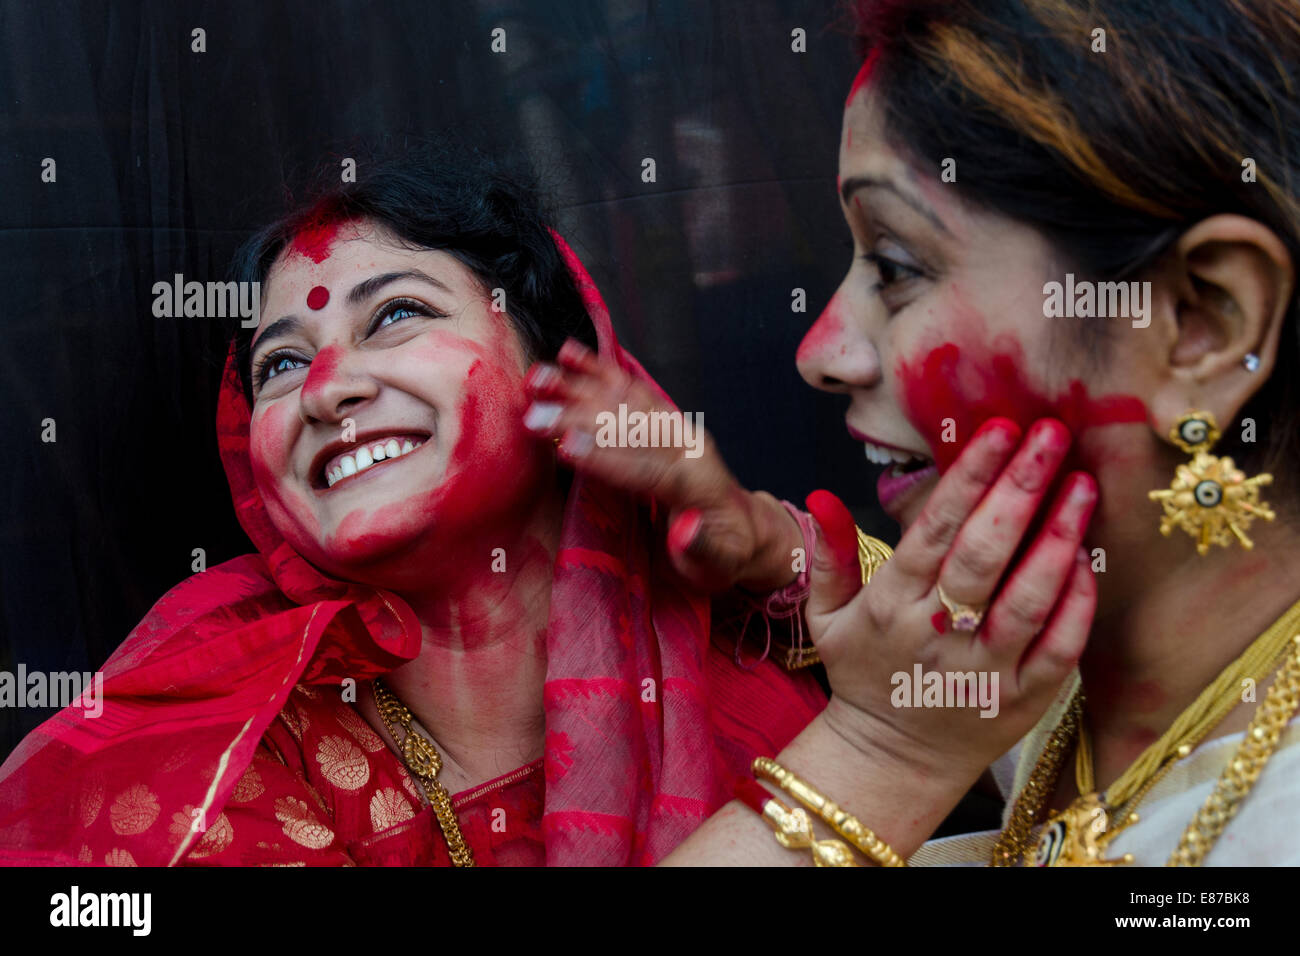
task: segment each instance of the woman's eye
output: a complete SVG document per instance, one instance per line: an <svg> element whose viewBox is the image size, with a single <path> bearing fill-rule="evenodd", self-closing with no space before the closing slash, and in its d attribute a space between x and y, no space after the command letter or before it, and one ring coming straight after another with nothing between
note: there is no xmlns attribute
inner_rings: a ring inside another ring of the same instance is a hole
<svg viewBox="0 0 1300 956"><path fill-rule="evenodd" d="M418 314L410 308L405 306L402 306L385 311L382 315L381 319L376 328L379 328Z"/></svg>
<svg viewBox="0 0 1300 956"><path fill-rule="evenodd" d="M298 367L304 367L309 363L304 360L289 354L273 354L262 360L259 366L259 383L263 384L268 380L283 372L290 371Z"/></svg>
<svg viewBox="0 0 1300 956"><path fill-rule="evenodd" d="M412 317L423 316L441 315L428 307L413 300L394 300L383 305L376 314L376 320L372 327L372 332Z"/></svg>
<svg viewBox="0 0 1300 956"><path fill-rule="evenodd" d="M872 252L864 254L863 258L872 263L875 267L880 279L877 288L882 290L901 282L925 275L921 269L877 253Z"/></svg>

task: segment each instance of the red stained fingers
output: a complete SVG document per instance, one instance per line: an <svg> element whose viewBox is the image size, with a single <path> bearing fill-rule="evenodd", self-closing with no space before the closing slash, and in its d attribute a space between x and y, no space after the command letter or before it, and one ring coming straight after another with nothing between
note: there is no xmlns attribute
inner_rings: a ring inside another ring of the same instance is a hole
<svg viewBox="0 0 1300 956"><path fill-rule="evenodd" d="M901 579L897 584L904 597L917 600L931 593L945 558L963 525L1001 473L1020 441L1020 427L1006 418L996 418L986 422L971 440L951 467L943 474L920 515L902 538L893 558L888 564Z"/></svg>
<svg viewBox="0 0 1300 956"><path fill-rule="evenodd" d="M1083 652L1093 623L1097 598L1096 582L1088 562L1087 552L1080 547L1075 554L1065 587L1041 634L1021 656L1015 682L1022 693L1032 693L1036 690L1058 688L1077 663Z"/></svg>
<svg viewBox="0 0 1300 956"><path fill-rule="evenodd" d="M982 634L992 653L1018 656L1028 644L1046 625L1076 571L1076 560L1097 500L1097 485L1091 475L1076 471L1068 477L1056 497L1041 528L999 591L985 618Z"/></svg>
<svg viewBox="0 0 1300 956"><path fill-rule="evenodd" d="M832 493L818 489L807 496L805 504L818 526L818 544L814 551L813 572L814 586L808 600L806 614L811 618L817 615L833 612L848 603L862 588L858 551L856 525L847 507Z"/></svg>
<svg viewBox="0 0 1300 956"><path fill-rule="evenodd" d="M1069 449L1071 437L1067 427L1053 419L1041 419L1030 427L1020 448L960 529L938 575L938 583L950 600L963 605L982 606L990 601L1031 524Z"/></svg>

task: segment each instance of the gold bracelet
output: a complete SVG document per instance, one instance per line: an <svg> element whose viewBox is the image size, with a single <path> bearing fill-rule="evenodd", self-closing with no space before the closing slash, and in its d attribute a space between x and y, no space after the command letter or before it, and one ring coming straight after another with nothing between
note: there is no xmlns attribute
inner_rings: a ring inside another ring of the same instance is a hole
<svg viewBox="0 0 1300 956"><path fill-rule="evenodd" d="M894 850L871 830L846 811L771 758L759 757L753 762L753 773L777 785L815 813L841 835L881 867L903 867L907 864Z"/></svg>
<svg viewBox="0 0 1300 956"><path fill-rule="evenodd" d="M772 828L777 842L788 850L809 849L817 867L855 867L859 865L850 848L842 841L830 839L820 840L815 838L811 818L802 808L791 809L775 798L769 795L763 806L762 817Z"/></svg>

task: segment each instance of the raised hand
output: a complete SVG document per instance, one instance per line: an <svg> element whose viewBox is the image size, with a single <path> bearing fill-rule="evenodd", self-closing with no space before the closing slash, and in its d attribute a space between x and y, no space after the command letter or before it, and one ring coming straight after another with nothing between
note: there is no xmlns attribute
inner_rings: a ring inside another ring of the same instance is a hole
<svg viewBox="0 0 1300 956"><path fill-rule="evenodd" d="M832 494L817 491L806 501L822 532L807 611L810 635L827 669L834 696L826 717L867 748L883 748L923 773L955 774L972 780L1027 732L1041 716L1082 654L1095 610L1096 585L1081 543L1098 496L1094 478L1080 471L1066 475L1054 497L1047 499L1072 440L1065 426L1050 418L1036 422L1021 441L1020 428L1005 418L988 421L938 483L918 520L907 530L894 555L863 588L857 564L855 528L847 510ZM896 674L914 675L918 663L923 673L986 675L987 687L997 674L996 716L982 717L980 708L895 706ZM958 630L953 623L971 624L971 615L953 614L939 598L940 587L950 606L984 613L977 630Z"/></svg>
<svg viewBox="0 0 1300 956"><path fill-rule="evenodd" d="M567 465L626 491L655 500L669 512L668 551L677 571L702 590L717 591L736 585L756 591L771 591L793 581L792 550L803 546L797 523L770 494L746 491L727 468L711 436L694 419L672 408L646 385L613 362L602 359L572 339L561 348L556 363L539 363L530 370L526 385L533 403L525 415L525 425L538 436L561 439L556 452ZM630 447L628 443L601 441L613 431L608 424L619 417L621 405L625 415L679 416L680 428L669 418L657 417L654 426L682 439L676 445L660 443L660 447Z"/></svg>

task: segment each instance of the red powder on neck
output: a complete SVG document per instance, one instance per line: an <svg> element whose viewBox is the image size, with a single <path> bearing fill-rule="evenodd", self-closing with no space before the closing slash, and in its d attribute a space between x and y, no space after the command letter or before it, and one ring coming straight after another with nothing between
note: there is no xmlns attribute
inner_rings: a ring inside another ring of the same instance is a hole
<svg viewBox="0 0 1300 956"><path fill-rule="evenodd" d="M1076 438L1087 429L1111 424L1147 422L1147 407L1135 396L1118 394L1092 397L1081 380L1072 380L1061 394L1049 398L1029 384L1022 371L1026 363L1017 343L1007 343L987 355L946 342L915 361L899 360L895 373L903 388L904 413L930 444L941 472L952 463L982 423L994 417L1006 417L1026 429L1039 418L1058 418ZM944 442L945 432L956 440ZM951 420L952 429L945 429L945 420Z"/></svg>

